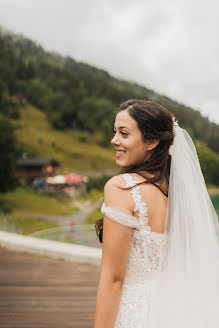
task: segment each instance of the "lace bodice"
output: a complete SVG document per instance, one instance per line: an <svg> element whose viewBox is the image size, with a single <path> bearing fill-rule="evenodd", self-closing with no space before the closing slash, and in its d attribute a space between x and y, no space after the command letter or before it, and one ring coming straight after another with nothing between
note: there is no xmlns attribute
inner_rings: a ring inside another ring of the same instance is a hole
<svg viewBox="0 0 219 328"><path fill-rule="evenodd" d="M135 206L134 212L138 211L138 219L123 209L116 207L106 207L103 201L101 209L102 214L106 214L106 216L119 223L133 228L133 232L132 236L126 273L124 284L141 284L155 279L156 277L162 269L165 261L165 247L167 244L167 240L166 235L154 232L152 232L148 224L147 209L147 205L142 199L140 192L140 186L135 184L140 183L134 180L130 174L126 173L122 174L122 176L126 182L126 187L132 187L131 191Z"/></svg>

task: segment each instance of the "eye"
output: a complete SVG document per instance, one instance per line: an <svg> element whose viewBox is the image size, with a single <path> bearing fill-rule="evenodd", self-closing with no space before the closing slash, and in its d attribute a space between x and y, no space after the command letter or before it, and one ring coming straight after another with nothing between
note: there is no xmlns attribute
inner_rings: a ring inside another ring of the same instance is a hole
<svg viewBox="0 0 219 328"><path fill-rule="evenodd" d="M123 135L127 136L128 134L122 131L120 133ZM117 133L115 132L117 131L113 130L113 134Z"/></svg>

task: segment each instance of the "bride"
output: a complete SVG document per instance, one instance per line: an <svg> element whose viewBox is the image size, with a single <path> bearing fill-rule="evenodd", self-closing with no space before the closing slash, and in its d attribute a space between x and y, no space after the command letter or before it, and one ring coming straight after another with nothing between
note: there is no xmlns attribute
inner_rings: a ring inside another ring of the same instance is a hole
<svg viewBox="0 0 219 328"><path fill-rule="evenodd" d="M101 208L103 219L98 220L96 224L97 233L102 244L102 257L100 277L96 301L95 328L216 328L219 324L218 310L219 306L219 248L217 235L218 219L207 191L194 144L186 130L182 129L168 110L155 102L133 99L121 104L115 119L114 136L111 142L116 149L116 162L123 171L106 182L104 189L104 201Z"/></svg>

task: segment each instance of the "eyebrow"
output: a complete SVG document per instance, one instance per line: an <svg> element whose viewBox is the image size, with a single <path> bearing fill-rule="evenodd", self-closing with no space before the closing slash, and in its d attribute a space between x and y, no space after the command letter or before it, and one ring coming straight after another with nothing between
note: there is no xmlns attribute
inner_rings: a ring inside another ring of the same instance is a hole
<svg viewBox="0 0 219 328"><path fill-rule="evenodd" d="M126 128L128 129L128 127L124 126L120 126L119 129ZM115 126L114 127L115 129Z"/></svg>

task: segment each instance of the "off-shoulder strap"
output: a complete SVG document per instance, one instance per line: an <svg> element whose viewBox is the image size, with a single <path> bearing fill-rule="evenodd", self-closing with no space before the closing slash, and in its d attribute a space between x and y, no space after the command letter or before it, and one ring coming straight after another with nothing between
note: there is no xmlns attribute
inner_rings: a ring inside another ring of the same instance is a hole
<svg viewBox="0 0 219 328"><path fill-rule="evenodd" d="M151 231L151 230L148 224L147 210L147 206L145 202L142 201L142 198L140 192L140 186L138 185L139 181L134 180L132 176L130 174L126 173L125 173L121 175L124 178L126 182L126 186L124 187L132 187L131 191L135 206L134 212L136 212L138 210L139 221L140 225L145 227L147 230Z"/></svg>
<svg viewBox="0 0 219 328"><path fill-rule="evenodd" d="M124 209L117 207L106 206L103 201L103 203L101 209L101 213L104 214L105 214L111 219L123 225L134 228L139 228L140 225L138 219L130 214L128 214L128 211Z"/></svg>

